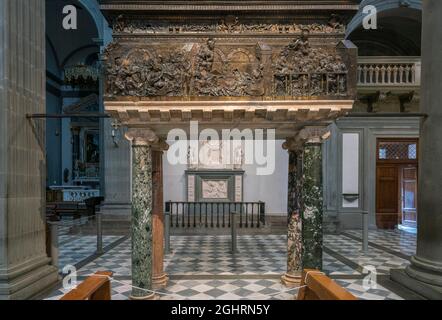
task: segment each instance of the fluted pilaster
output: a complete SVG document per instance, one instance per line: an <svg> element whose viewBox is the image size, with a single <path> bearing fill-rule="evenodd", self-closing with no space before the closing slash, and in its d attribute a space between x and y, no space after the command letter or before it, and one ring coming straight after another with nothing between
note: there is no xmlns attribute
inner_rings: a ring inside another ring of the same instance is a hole
<svg viewBox="0 0 442 320"><path fill-rule="evenodd" d="M45 150L45 122L41 120L30 121L26 118L26 114L45 113L45 0L26 1L22 0L0 0L0 299L26 299L36 294L57 281L58 273L56 268L52 267L46 253L45 200L45 179L46 173Z"/></svg>

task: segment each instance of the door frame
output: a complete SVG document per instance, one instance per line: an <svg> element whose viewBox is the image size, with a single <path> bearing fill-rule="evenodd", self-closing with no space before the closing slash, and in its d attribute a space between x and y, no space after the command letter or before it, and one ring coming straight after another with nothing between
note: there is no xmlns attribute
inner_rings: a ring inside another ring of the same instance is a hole
<svg viewBox="0 0 442 320"><path fill-rule="evenodd" d="M390 137L386 138L378 137L376 139L376 159L375 182L375 217L377 222L378 217L380 214L378 211L378 168L383 167L394 167L397 169L398 191L397 199L398 203L397 222L396 226L403 222L403 206L402 183L402 171L404 167L411 166L415 167L418 173L419 159L419 138L397 137L399 138ZM416 159L380 159L380 154L379 150L380 148L380 144L387 142L405 142L416 143ZM418 175L417 178L418 181Z"/></svg>

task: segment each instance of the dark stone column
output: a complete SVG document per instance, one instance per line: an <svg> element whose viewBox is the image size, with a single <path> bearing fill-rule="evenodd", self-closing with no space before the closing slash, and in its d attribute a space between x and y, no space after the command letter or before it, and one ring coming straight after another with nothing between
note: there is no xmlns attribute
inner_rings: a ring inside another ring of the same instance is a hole
<svg viewBox="0 0 442 320"><path fill-rule="evenodd" d="M132 220L131 225L132 247L132 290L131 299L140 300L154 299L155 295L152 291L152 258L153 254L152 243L152 212L153 208L152 197L153 184L152 177L152 144L158 143L158 139L152 131L139 129L130 129L125 136L132 141Z"/></svg>
<svg viewBox="0 0 442 320"><path fill-rule="evenodd" d="M300 187L302 163L302 152L297 148L292 139L287 139L283 147L288 150L289 156L288 189L288 216L287 247L287 271L281 278L283 284L288 287L293 287L299 285L302 271L302 221L300 213Z"/></svg>
<svg viewBox="0 0 442 320"><path fill-rule="evenodd" d="M302 217L302 241L303 245L302 260L302 267L305 269L315 269L322 270L323 234L323 196L322 173L322 146L321 142L311 140L306 143L303 154L302 193L302 203L301 207Z"/></svg>
<svg viewBox="0 0 442 320"><path fill-rule="evenodd" d="M168 277L164 270L164 212L163 189L163 152L167 150L168 146L164 141L152 147L152 152L153 170L152 174L153 180L153 288L158 289L166 287L168 282Z"/></svg>
<svg viewBox="0 0 442 320"><path fill-rule="evenodd" d="M430 299L442 299L442 182L441 160L442 156L442 110L441 106L442 94L441 88L442 78L442 44L440 40L442 33L442 0L428 0L423 2L422 76L421 97L422 97L421 110L428 117L422 120L420 137L418 205L418 218L417 253L411 260L411 265L405 270L392 270L391 275L392 279L399 282L409 288Z"/></svg>

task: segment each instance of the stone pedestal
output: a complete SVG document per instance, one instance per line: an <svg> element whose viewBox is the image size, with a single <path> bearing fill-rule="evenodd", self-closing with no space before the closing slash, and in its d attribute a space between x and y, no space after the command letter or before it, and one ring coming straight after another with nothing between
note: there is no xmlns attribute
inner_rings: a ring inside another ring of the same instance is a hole
<svg viewBox="0 0 442 320"><path fill-rule="evenodd" d="M126 137L132 142L132 218L131 225L132 247L132 290L131 299L136 300L146 300L156 298L153 292L152 279L152 271L153 243L152 228L153 230L152 215L153 206L152 197L153 186L152 175L152 145L158 142L158 138L151 131L147 130L138 129L136 130L130 130L126 133Z"/></svg>
<svg viewBox="0 0 442 320"><path fill-rule="evenodd" d="M168 277L164 270L164 212L163 189L163 167L162 163L163 159L163 152L168 149L168 145L165 143L160 143L152 147L153 177L153 275L152 280L154 289L158 289L166 287L168 282Z"/></svg>
<svg viewBox="0 0 442 320"><path fill-rule="evenodd" d="M419 153L418 223L417 248L417 253L411 260L411 265L404 270L392 271L391 275L392 279L399 282L409 288L430 299L442 299L442 183L442 172L441 168L442 150L442 109L440 103L442 99L442 92L439 87L442 82L442 58L440 54L442 50L442 43L440 39L442 32L442 0L428 0L423 2L422 80L421 95L421 112L428 116L422 120Z"/></svg>
<svg viewBox="0 0 442 320"><path fill-rule="evenodd" d="M0 300L19 299L28 299L40 293L56 283L58 279L58 271L51 263L46 250L45 189L46 163L45 156L45 121L27 119L26 114L45 113L45 5L45 0L22 1L10 0L0 0Z"/></svg>

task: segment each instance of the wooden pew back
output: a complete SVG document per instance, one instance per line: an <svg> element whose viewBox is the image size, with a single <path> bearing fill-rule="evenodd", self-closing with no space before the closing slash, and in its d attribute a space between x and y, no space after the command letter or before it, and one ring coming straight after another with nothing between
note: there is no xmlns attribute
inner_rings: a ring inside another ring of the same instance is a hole
<svg viewBox="0 0 442 320"><path fill-rule="evenodd" d="M111 283L109 278L114 274L111 272L98 272L93 275L89 277L75 288L62 297L60 300L111 300Z"/></svg>
<svg viewBox="0 0 442 320"><path fill-rule="evenodd" d="M303 271L301 282L302 287L299 291L297 298L297 300L358 300L355 296L339 285L334 281L318 270L307 269Z"/></svg>

